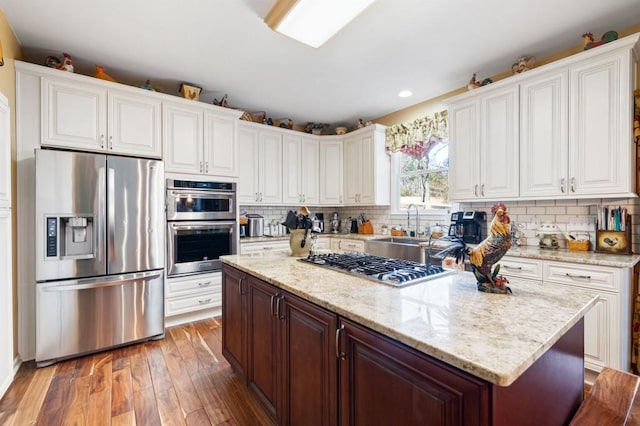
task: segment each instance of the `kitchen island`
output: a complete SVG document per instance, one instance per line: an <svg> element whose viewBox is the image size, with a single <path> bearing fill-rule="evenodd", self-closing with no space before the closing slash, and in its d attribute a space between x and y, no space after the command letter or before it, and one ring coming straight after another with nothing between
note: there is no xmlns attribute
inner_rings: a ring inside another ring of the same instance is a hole
<svg viewBox="0 0 640 426"><path fill-rule="evenodd" d="M410 423L444 424L563 424L571 417L583 399L583 316L598 300L590 294L553 287L535 288L514 284L512 297L477 292L473 274L460 272L403 288L396 288L301 262L290 256L236 256L223 257L223 351L236 371L243 377L280 424L298 424L303 406L321 424L352 423L366 424L368 420ZM318 368L305 368L305 362Z"/></svg>

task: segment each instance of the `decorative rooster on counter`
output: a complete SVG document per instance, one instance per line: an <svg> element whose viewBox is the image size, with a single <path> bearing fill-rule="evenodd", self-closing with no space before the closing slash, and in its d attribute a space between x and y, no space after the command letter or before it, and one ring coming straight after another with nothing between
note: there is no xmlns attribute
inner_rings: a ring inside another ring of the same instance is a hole
<svg viewBox="0 0 640 426"><path fill-rule="evenodd" d="M490 224L488 237L475 248L469 248L461 239L454 237L444 237L455 243L438 254L445 256L450 255L455 257L458 263L462 262L464 255L468 256L475 276L477 280L477 287L479 291L504 294L512 294L511 289L507 286L508 280L503 276L498 274L500 265L492 269L493 265L501 259L512 245L512 238L510 222L506 207L502 202L493 206L491 210L495 215Z"/></svg>

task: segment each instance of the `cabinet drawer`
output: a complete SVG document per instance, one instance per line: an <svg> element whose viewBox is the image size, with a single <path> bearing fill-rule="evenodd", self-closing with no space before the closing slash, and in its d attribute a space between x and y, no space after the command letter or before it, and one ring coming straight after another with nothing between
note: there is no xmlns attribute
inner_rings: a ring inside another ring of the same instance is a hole
<svg viewBox="0 0 640 426"><path fill-rule="evenodd" d="M222 276L221 272L218 272L210 274L172 278L167 278L166 297L180 296L201 291L209 293L216 293L221 291Z"/></svg>
<svg viewBox="0 0 640 426"><path fill-rule="evenodd" d="M365 252L365 242L361 240L339 239L331 239L331 249L335 251L342 251L361 252Z"/></svg>
<svg viewBox="0 0 640 426"><path fill-rule="evenodd" d="M567 263L546 262L544 270L544 282L555 282L597 290L601 290L619 292L621 287L620 270L616 269L590 265L590 266Z"/></svg>
<svg viewBox="0 0 640 426"><path fill-rule="evenodd" d="M165 316L168 317L174 315L205 309L220 307L222 303L222 295L220 290L215 292L206 292L196 294L192 294L185 297L177 297L167 298L165 304Z"/></svg>
<svg viewBox="0 0 640 426"><path fill-rule="evenodd" d="M538 280L542 280L543 275L542 272L542 266L541 262L534 260L509 257L504 256L500 261L500 273L508 277L517 277Z"/></svg>
<svg viewBox="0 0 640 426"><path fill-rule="evenodd" d="M280 240L269 243L241 243L241 254L245 254L261 252L290 252L289 240Z"/></svg>

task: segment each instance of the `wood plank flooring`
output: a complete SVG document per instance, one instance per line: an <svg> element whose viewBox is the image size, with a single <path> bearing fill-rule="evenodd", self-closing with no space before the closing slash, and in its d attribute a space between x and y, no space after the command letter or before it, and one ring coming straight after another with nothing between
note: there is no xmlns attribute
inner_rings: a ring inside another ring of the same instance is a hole
<svg viewBox="0 0 640 426"><path fill-rule="evenodd" d="M0 402L0 425L190 425L270 425L274 424L245 386L233 372L221 353L222 333L220 319L209 319L166 329L166 339L141 343L62 362L43 368L36 368L33 361L22 364L12 384Z"/></svg>

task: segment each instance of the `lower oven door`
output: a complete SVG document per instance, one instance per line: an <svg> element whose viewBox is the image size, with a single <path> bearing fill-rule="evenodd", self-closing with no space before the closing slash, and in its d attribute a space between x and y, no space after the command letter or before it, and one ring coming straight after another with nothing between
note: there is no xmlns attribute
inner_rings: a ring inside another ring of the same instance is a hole
<svg viewBox="0 0 640 426"><path fill-rule="evenodd" d="M168 266L168 276L172 276L219 270L221 266L220 256L235 254L237 250L236 221L190 221L188 222L168 222L167 254Z"/></svg>

